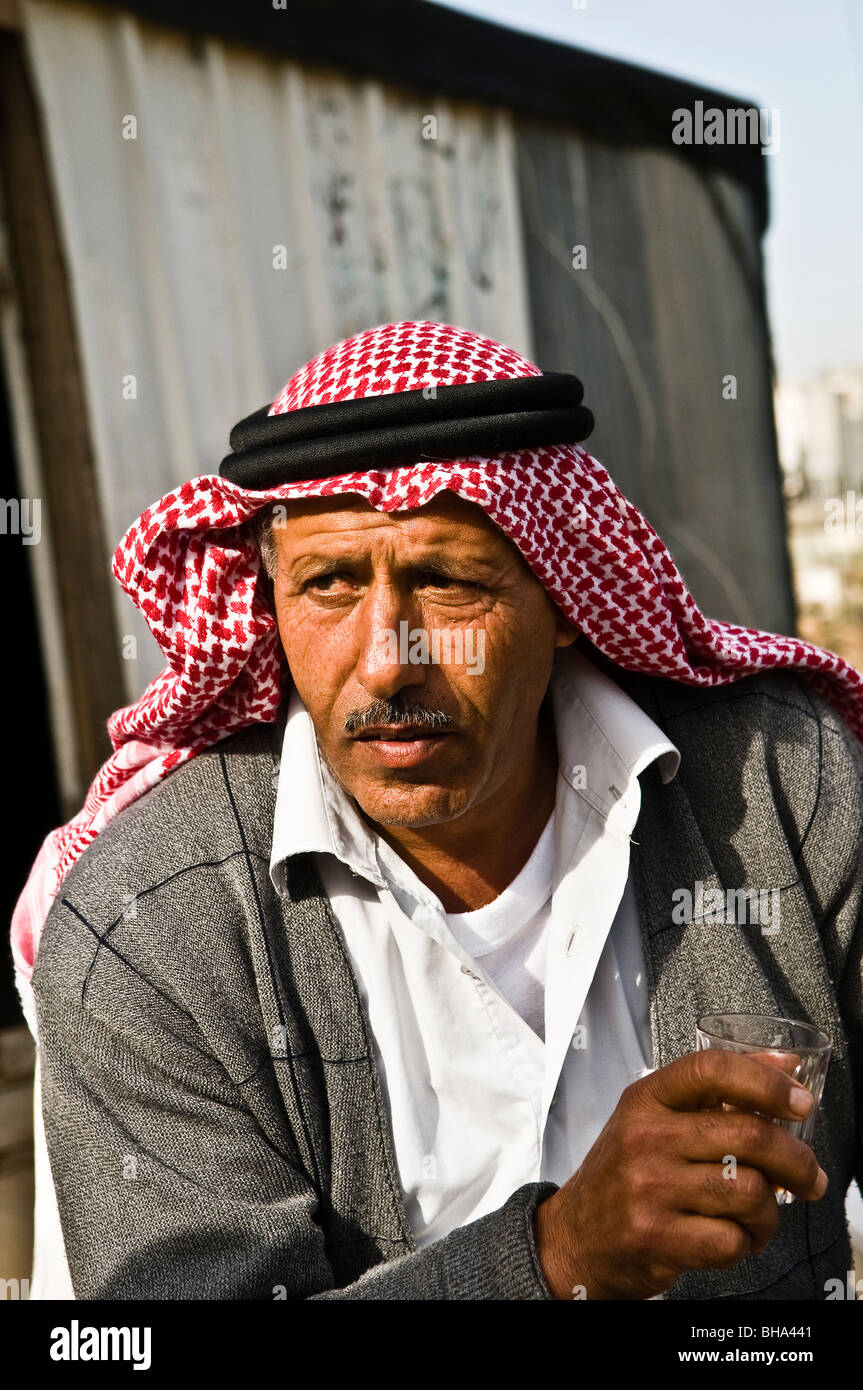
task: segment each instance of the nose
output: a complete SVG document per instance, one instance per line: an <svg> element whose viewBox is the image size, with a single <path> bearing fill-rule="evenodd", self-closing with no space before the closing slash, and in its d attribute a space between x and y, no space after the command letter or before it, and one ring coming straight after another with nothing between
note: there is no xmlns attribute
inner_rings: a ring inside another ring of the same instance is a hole
<svg viewBox="0 0 863 1390"><path fill-rule="evenodd" d="M356 670L357 679L370 694L381 699L391 697L400 689L410 686L422 686L426 680L426 668L424 664L407 660L410 644L410 633L421 623L421 613L415 600L392 582L375 579L366 592L357 615L358 627L357 633L358 651Z"/></svg>

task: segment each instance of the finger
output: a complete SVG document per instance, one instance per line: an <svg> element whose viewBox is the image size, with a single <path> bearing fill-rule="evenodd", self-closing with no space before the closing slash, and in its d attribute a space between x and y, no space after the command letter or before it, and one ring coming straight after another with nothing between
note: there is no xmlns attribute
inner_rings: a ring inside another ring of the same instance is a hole
<svg viewBox="0 0 863 1390"><path fill-rule="evenodd" d="M752 1242L752 1254L760 1254L775 1234L779 1223L779 1212L773 1189L759 1169L735 1163L693 1163L683 1170L675 1194L674 1201L679 1210L703 1216L717 1216L735 1220L749 1232Z"/></svg>
<svg viewBox="0 0 863 1390"><path fill-rule="evenodd" d="M706 1268L730 1268L752 1253L752 1238L749 1232L735 1220L681 1213L671 1220L666 1230L661 1255L664 1260L672 1259L682 1270Z"/></svg>
<svg viewBox="0 0 863 1390"><path fill-rule="evenodd" d="M755 1059L776 1067L782 1070L796 1079L795 1075L801 1064L801 1060L797 1054L785 1052L773 1052L765 1051L745 1054ZM739 1106L733 1106L725 1102L722 1107L730 1110L746 1108Z"/></svg>
<svg viewBox="0 0 863 1390"><path fill-rule="evenodd" d="M796 1072L800 1065L800 1058L795 1054L769 1051L744 1054L754 1059L776 1067L796 1079ZM732 1106L723 1101L724 1108L735 1109L745 1109L741 1106ZM713 1106L704 1106L698 1108L718 1108Z"/></svg>
<svg viewBox="0 0 863 1390"><path fill-rule="evenodd" d="M808 1113L813 1103L811 1095L794 1081L780 1066L747 1054L735 1054L718 1048L691 1053L653 1072L639 1083L644 1093L671 1109L686 1110L715 1107L725 1103L736 1105L743 1109L756 1110L780 1119L799 1121Z"/></svg>
<svg viewBox="0 0 863 1390"><path fill-rule="evenodd" d="M786 1188L804 1200L818 1200L826 1188L826 1180L811 1147L766 1117L742 1111L700 1111L678 1116L673 1126L666 1130L667 1152L679 1159L687 1159L691 1162L726 1163L733 1159L736 1163L757 1168L772 1185Z"/></svg>

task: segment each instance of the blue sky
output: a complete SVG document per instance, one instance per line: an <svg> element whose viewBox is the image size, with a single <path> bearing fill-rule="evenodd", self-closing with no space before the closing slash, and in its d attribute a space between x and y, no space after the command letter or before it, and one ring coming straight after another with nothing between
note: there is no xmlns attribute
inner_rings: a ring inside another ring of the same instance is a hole
<svg viewBox="0 0 863 1390"><path fill-rule="evenodd" d="M772 219L764 240L769 312L780 379L797 380L837 366L863 366L863 0L664 0L587 0L586 9L574 8L571 0L448 0L447 7L687 78L780 111L780 148L767 157Z"/></svg>

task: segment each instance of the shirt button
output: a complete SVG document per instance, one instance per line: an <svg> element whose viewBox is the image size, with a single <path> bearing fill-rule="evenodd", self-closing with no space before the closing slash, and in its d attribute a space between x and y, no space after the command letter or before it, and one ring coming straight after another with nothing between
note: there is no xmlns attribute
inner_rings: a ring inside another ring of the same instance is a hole
<svg viewBox="0 0 863 1390"><path fill-rule="evenodd" d="M467 966L462 964L460 972L476 980L479 977Z"/></svg>

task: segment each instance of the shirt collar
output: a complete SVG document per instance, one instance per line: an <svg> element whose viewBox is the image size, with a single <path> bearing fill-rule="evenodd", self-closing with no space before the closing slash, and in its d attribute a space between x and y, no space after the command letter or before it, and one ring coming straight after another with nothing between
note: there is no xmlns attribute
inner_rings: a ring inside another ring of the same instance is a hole
<svg viewBox="0 0 863 1390"><path fill-rule="evenodd" d="M641 795L633 783L649 764L656 760L665 783L675 776L680 762L680 751L634 700L571 645L556 650L550 687L561 774L571 788L608 821L630 822ZM328 852L380 888L389 885L380 861L388 862L385 845L362 817L356 803L337 782L319 753L312 720L295 687L291 689L279 768L270 869L271 880L279 893L284 890L284 860L303 852Z"/></svg>
<svg viewBox="0 0 863 1390"><path fill-rule="evenodd" d="M676 774L682 758L678 749L651 717L615 682L572 645L556 651L550 686L561 774L604 817L625 816L628 802L627 789L652 762L657 762L663 782L668 783Z"/></svg>
<svg viewBox="0 0 863 1390"><path fill-rule="evenodd" d="M283 861L292 855L312 851L332 853L350 868L382 887L387 885L378 861L374 836L360 814L356 803L337 782L319 753L312 719L294 686L290 695L279 768L270 869L271 880L280 892L283 886Z"/></svg>

